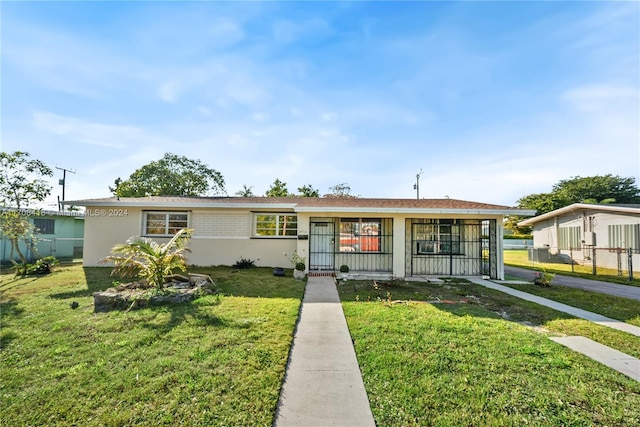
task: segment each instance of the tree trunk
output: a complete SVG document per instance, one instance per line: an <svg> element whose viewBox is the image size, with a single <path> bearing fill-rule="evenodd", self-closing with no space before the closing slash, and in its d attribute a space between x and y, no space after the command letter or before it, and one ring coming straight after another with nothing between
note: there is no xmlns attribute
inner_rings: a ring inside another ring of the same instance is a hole
<svg viewBox="0 0 640 427"><path fill-rule="evenodd" d="M18 255L20 259L22 264L27 264L27 260L25 256L22 253L19 248L19 243L17 238L13 239L14 238L10 239L11 243L11 259L13 259L13 254L14 250Z"/></svg>

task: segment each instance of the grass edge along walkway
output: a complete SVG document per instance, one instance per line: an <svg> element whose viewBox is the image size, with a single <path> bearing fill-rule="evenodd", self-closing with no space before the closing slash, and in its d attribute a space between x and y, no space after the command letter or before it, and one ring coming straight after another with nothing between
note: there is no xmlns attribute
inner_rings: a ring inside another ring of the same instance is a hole
<svg viewBox="0 0 640 427"><path fill-rule="evenodd" d="M597 324L619 330L640 337L640 327L636 326L595 313L574 307L549 299L510 288L487 280L471 278L469 280L474 283L492 289L509 294L518 298L549 307L555 310L570 314L576 317L591 321Z"/></svg>
<svg viewBox="0 0 640 427"><path fill-rule="evenodd" d="M563 337L559 339L550 338L555 342L570 348L635 380L640 381L637 367L640 367L640 360L584 337ZM632 325L594 313L541 297L517 290L482 279L470 278L470 282L495 290L506 293L515 297L546 306L601 325L626 332L640 337L640 327Z"/></svg>

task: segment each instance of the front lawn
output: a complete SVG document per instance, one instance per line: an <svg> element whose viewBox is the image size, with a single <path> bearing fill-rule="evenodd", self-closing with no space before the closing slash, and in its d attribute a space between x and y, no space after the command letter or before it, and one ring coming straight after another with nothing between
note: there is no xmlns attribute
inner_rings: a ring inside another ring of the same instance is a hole
<svg viewBox="0 0 640 427"><path fill-rule="evenodd" d="M191 303L125 312L94 313L91 293L111 286L110 268L62 267L51 276L15 280L11 274L0 275L2 336L0 355L0 418L2 425L94 425L98 426L135 425L272 425L304 286L290 277L273 277L270 269L234 270L227 268L202 268L189 271L210 274L223 294L201 298ZM75 311L69 306L74 301L80 305Z"/></svg>
<svg viewBox="0 0 640 427"><path fill-rule="evenodd" d="M341 282L339 290L376 422L380 426L446 426L597 425L632 426L640 424L640 383L549 340L547 332L536 331L522 324L554 329L560 324L577 322L588 330L603 328L561 313L474 284L455 281L443 284L407 282L371 283L373 282ZM626 349L637 346L637 337L623 333Z"/></svg>
<svg viewBox="0 0 640 427"><path fill-rule="evenodd" d="M91 293L111 286L110 269L69 267L43 278L14 279L10 274L1 275L0 425L181 425L270 426L273 421L304 285L290 278L274 277L269 269L235 270L228 268L198 268L190 271L210 274L221 290L221 296L207 296L189 304L151 308L129 312L93 313ZM376 421L379 426L556 425L594 425L631 426L640 424L640 383L547 339L548 334L578 333L640 357L636 336L614 331L459 279L445 283L341 281L339 291ZM546 328L540 333L522 324ZM80 305L75 311L69 306L74 301Z"/></svg>

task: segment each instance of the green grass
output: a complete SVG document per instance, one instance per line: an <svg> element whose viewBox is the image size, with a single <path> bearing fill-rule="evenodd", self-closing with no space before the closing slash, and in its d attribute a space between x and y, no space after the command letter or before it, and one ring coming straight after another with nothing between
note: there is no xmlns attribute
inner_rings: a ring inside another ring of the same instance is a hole
<svg viewBox="0 0 640 427"><path fill-rule="evenodd" d="M268 268L236 271L227 268L202 268L191 270L210 274L220 288L223 295L207 296L188 304L152 308L129 312L93 313L91 293L111 286L110 269L70 266L46 277L16 280L9 274L0 275L0 290L2 294L2 331L0 357L0 425L90 425L110 426L123 425L272 425L291 341L303 292L303 284L290 278L275 278ZM81 306L74 311L69 306L74 300Z"/></svg>
<svg viewBox="0 0 640 427"><path fill-rule="evenodd" d="M502 284L508 287L563 303L578 308L596 313L640 327L640 301L561 286L553 286L546 288L530 285ZM629 340L630 334L603 326L600 326L588 321L579 319L552 320L544 325L547 329L563 334L584 336L600 343L617 349L636 358L640 358L640 346L638 342L638 338Z"/></svg>
<svg viewBox="0 0 640 427"><path fill-rule="evenodd" d="M210 274L221 289L221 295L204 297L189 304L151 308L129 312L92 313L92 292L111 286L110 270L67 265L48 277L15 280L11 274L0 275L1 308L0 375L0 425L105 425L199 425L251 426L272 425L304 285L292 279L273 277L270 269L234 270L227 268L198 268L191 271ZM450 280L445 283L343 281L338 287L375 417L379 426L451 426L590 425L631 426L640 424L640 383L547 339L549 334L569 333L587 336L640 358L637 337L603 327L461 280ZM610 316L636 322L636 308L619 307L620 301L603 299ZM538 333L523 324L542 327L551 332ZM81 305L74 311L68 306L74 300ZM432 305L423 301L445 302Z"/></svg>
<svg viewBox="0 0 640 427"><path fill-rule="evenodd" d="M589 311L638 326L640 326L640 301L626 298L557 285L553 285L544 288L530 284L526 285L502 283L501 285L546 298Z"/></svg>
<svg viewBox="0 0 640 427"><path fill-rule="evenodd" d="M547 263L534 262L528 259L528 251L524 250L503 250L505 265L525 268L533 270L540 270L544 269L548 272L569 276L602 281L640 287L640 279L637 272L633 280L629 281L627 275L619 276L617 270L597 267L597 275L593 275L592 266L588 265L573 265L573 272L571 264Z"/></svg>
<svg viewBox="0 0 640 427"><path fill-rule="evenodd" d="M338 287L376 422L380 426L473 426L568 425L582 426L599 425L631 426L640 424L640 383L549 340L548 333L536 332L522 323L558 330L568 324L575 328L579 325L589 331L602 328L540 306L472 284L451 282L443 284L393 282L373 284L369 282L345 282ZM624 343L637 347L637 338L625 333ZM426 304L421 301L446 301L442 304Z"/></svg>

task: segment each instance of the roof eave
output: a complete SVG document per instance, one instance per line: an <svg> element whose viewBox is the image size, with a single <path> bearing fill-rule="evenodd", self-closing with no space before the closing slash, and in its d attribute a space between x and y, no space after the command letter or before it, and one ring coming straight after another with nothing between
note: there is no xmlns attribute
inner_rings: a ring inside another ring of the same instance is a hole
<svg viewBox="0 0 640 427"><path fill-rule="evenodd" d="M180 208L199 209L203 208L250 209L289 209L293 210L296 204L288 203L267 204L245 203L193 203L159 202L125 201L127 200L102 201L96 200L97 201L88 200L84 201L83 200L72 202L62 202L66 204L71 204L75 206L94 207L102 207L106 206L121 207L161 208L168 208L173 209Z"/></svg>
<svg viewBox="0 0 640 427"><path fill-rule="evenodd" d="M369 208L347 207L296 207L295 212L322 213L373 213L377 214L381 213L394 214L392 213L403 214L446 214L469 215L509 215L530 216L535 215L535 211L529 210L488 209L474 209L438 208Z"/></svg>
<svg viewBox="0 0 640 427"><path fill-rule="evenodd" d="M635 208L615 206L602 205L579 203L574 203L574 204L560 208L550 212L519 222L517 226L530 226L536 223L547 220L554 217L562 215L566 213L581 209L595 209L605 211L609 211L627 213L638 213L639 209Z"/></svg>

